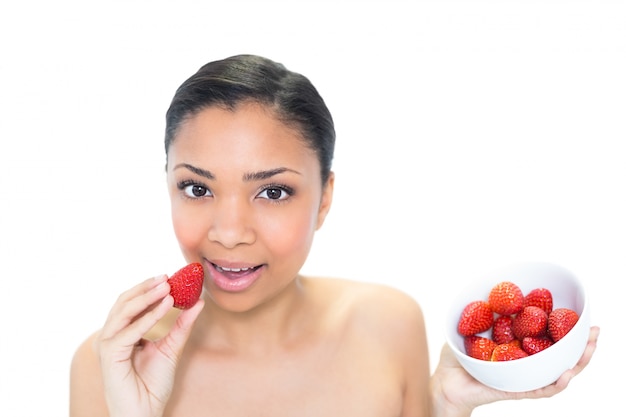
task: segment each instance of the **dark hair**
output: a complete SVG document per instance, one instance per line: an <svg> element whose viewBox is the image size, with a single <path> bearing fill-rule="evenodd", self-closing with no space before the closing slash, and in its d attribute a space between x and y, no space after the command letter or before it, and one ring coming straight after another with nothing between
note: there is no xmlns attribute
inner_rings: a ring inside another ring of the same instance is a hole
<svg viewBox="0 0 626 417"><path fill-rule="evenodd" d="M273 111L281 121L297 129L303 137L307 146L316 152L321 168L322 185L326 183L330 172L334 153L335 135L333 119L324 101L309 79L298 73L288 70L281 64L260 56L252 55L237 55L225 59L207 63L188 79L177 89L166 115L165 149L167 157L169 147L183 122L207 107L218 106L233 110L242 102L256 102L266 106Z"/></svg>

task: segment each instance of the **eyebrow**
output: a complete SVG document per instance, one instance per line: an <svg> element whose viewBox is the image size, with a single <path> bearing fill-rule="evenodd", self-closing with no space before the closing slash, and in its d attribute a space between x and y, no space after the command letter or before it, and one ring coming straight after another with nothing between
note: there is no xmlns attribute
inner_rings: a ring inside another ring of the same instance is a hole
<svg viewBox="0 0 626 417"><path fill-rule="evenodd" d="M277 168L255 172L246 173L242 176L244 181L255 181L264 180L285 172L291 172L296 174L301 175L301 173L295 170L284 167Z"/></svg>
<svg viewBox="0 0 626 417"><path fill-rule="evenodd" d="M202 169L186 163L181 163L176 165L173 169L174 170L181 168L185 168L200 176L213 180L216 177L210 171Z"/></svg>
<svg viewBox="0 0 626 417"><path fill-rule="evenodd" d="M257 181L264 180L285 172L289 172L301 175L301 173L295 170L289 168L283 167L279 167L274 169L252 172L244 173L243 177L242 177L244 181ZM181 168L185 168L198 175L206 178L211 180L215 180L215 176L211 171L196 167L190 164L184 163L180 163L175 166L174 170Z"/></svg>

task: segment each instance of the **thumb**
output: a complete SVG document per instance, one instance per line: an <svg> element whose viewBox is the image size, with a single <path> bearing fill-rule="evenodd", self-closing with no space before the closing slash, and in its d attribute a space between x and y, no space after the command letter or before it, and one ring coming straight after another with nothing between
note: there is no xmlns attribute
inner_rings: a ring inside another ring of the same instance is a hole
<svg viewBox="0 0 626 417"><path fill-rule="evenodd" d="M177 318L173 326L168 334L158 342L158 349L176 361L180 355L188 339L194 324L205 304L203 299L199 299L194 306L189 309L182 311Z"/></svg>

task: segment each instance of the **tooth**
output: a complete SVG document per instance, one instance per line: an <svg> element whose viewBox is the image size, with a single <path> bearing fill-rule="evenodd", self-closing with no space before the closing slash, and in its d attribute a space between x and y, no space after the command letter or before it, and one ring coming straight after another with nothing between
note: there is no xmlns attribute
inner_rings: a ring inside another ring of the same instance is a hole
<svg viewBox="0 0 626 417"><path fill-rule="evenodd" d="M219 267L221 270L229 272L237 272L246 271L250 268L235 268Z"/></svg>

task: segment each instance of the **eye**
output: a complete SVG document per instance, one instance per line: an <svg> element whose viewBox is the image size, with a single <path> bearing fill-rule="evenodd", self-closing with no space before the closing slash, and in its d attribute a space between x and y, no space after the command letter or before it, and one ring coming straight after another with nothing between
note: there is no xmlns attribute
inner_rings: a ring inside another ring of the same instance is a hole
<svg viewBox="0 0 626 417"><path fill-rule="evenodd" d="M199 198L212 196L210 190L206 187L200 184L193 182L185 181L178 184L178 188L184 192L185 196L192 198Z"/></svg>
<svg viewBox="0 0 626 417"><path fill-rule="evenodd" d="M290 188L283 186L268 186L262 190L258 195L259 198L264 198L270 200L280 201L288 198L292 195L292 191Z"/></svg>

